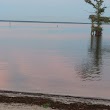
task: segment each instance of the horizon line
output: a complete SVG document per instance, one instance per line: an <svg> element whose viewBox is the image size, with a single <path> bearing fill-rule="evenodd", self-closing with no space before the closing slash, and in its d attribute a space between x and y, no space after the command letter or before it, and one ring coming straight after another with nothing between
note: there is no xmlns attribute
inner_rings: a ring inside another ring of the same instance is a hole
<svg viewBox="0 0 110 110"><path fill-rule="evenodd" d="M66 22L62 21L64 22L58 21L60 22L56 21L39 21L25 20L0 20L0 22L16 22L29 23L53 23L57 24L55 23L62 24L91 24L93 23L83 22ZM103 23L101 24L109 25L110 23Z"/></svg>

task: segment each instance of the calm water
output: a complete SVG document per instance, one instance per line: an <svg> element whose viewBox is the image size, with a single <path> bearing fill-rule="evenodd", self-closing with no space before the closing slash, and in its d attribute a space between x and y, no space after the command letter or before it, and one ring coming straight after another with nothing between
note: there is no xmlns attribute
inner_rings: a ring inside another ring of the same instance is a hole
<svg viewBox="0 0 110 110"><path fill-rule="evenodd" d="M110 98L110 41L110 34L109 30L110 26L104 26L103 36L98 38L90 36L90 25L86 25L50 24L42 24L20 23L0 23L0 90L13 90L22 91L35 92L50 93L67 95L80 96L93 97Z"/></svg>

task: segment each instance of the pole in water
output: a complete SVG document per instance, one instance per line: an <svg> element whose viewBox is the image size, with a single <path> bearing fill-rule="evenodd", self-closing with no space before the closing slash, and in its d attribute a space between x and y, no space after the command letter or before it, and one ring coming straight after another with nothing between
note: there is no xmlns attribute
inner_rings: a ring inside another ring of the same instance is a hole
<svg viewBox="0 0 110 110"><path fill-rule="evenodd" d="M11 27L11 22L9 22L9 27Z"/></svg>

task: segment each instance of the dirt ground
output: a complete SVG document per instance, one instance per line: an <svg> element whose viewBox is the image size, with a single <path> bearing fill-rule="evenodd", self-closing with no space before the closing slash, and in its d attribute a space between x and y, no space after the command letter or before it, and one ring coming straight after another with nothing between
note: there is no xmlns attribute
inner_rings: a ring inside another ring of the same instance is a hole
<svg viewBox="0 0 110 110"><path fill-rule="evenodd" d="M52 109L57 110L110 110L110 100L108 99L91 98L79 97L67 96L55 95L49 94L33 93L14 92L10 91L1 91L0 94L0 110L54 110Z"/></svg>

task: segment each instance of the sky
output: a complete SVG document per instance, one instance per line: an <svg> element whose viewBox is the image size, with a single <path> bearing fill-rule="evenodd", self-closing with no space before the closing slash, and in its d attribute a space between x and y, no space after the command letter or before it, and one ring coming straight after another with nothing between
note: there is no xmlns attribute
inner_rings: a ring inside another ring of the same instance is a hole
<svg viewBox="0 0 110 110"><path fill-rule="evenodd" d="M91 12L93 12L93 7L88 4L83 1L85 0L0 0L0 19L5 19L22 20L35 20L52 21L82 21L88 20L88 17ZM110 2L109 0L105 0L105 2L104 4L109 7L106 11L106 15L109 16L110 16Z"/></svg>

